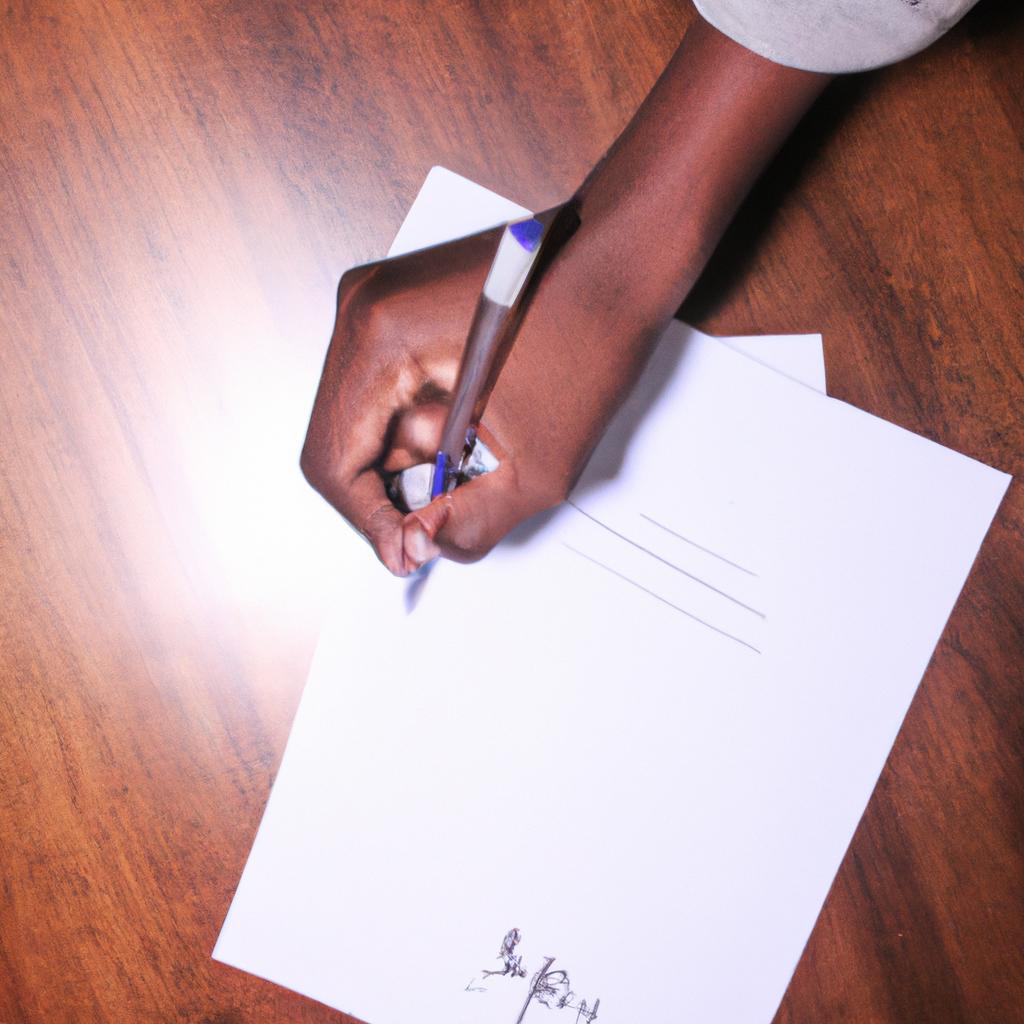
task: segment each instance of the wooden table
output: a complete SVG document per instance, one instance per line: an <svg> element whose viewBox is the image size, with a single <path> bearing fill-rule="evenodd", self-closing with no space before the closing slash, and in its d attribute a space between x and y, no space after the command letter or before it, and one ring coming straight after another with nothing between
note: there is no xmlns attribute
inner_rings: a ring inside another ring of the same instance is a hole
<svg viewBox="0 0 1024 1024"><path fill-rule="evenodd" d="M280 761L335 568L334 538L343 527L301 481L296 459L332 320L335 282L347 265L383 254L428 167L440 162L538 209L567 195L626 122L674 48L693 12L668 0L370 2L13 0L0 11L0 315L3 327L0 381L0 1023L329 1021L341 1016L208 958ZM1010 472L1024 471L1023 23L1012 5L988 0L938 46L906 64L832 87L753 196L683 313L711 332L824 332L830 393ZM1024 1020L1024 545L1024 489L1014 484L950 622L778 1015L779 1022L1007 1022Z"/></svg>

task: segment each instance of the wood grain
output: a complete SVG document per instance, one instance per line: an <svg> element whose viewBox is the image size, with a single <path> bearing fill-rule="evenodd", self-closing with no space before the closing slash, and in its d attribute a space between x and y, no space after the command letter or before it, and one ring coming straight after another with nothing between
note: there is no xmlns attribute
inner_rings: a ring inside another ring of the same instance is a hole
<svg viewBox="0 0 1024 1024"><path fill-rule="evenodd" d="M0 678L0 1023L342 1021L341 1015L208 959L285 744L334 570L337 522L301 480L296 459L331 323L336 280L347 265L383 254L428 167L439 162L538 209L569 193L627 120L672 52L693 12L670 0L350 3L216 0L177 6L126 0L11 0L0 9ZM1018 475L1024 470L1023 23L1013 7L989 0L935 48L901 66L834 85L767 174L684 311L713 332L823 330L832 394ZM1024 546L1024 495L1014 484L944 635L777 1018L779 1022L1009 1022L1024 1019Z"/></svg>

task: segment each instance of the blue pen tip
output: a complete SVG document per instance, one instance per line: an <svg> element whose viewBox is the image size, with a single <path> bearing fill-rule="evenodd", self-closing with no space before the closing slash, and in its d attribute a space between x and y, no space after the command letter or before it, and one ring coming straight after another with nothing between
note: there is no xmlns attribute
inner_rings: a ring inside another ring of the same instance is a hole
<svg viewBox="0 0 1024 1024"><path fill-rule="evenodd" d="M445 493L447 470L447 459L444 452L438 452L436 459L431 488L431 500Z"/></svg>
<svg viewBox="0 0 1024 1024"><path fill-rule="evenodd" d="M511 224L509 229L513 236L527 252L534 252L544 233L543 225L537 219L531 219Z"/></svg>

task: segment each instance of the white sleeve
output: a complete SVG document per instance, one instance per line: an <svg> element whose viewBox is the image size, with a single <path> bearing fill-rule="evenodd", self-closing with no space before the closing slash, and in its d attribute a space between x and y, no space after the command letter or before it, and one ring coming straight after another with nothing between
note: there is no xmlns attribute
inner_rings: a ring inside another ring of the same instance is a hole
<svg viewBox="0 0 1024 1024"><path fill-rule="evenodd" d="M977 0L693 0L703 19L743 46L775 62L807 70L834 73L861 71L898 61L927 47L959 20Z"/></svg>

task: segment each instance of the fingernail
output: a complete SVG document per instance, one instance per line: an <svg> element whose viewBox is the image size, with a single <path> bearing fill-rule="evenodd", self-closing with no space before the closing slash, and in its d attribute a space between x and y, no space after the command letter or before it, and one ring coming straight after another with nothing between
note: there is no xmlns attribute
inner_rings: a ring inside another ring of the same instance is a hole
<svg viewBox="0 0 1024 1024"><path fill-rule="evenodd" d="M431 539L423 528L417 523L413 522L406 527L404 542L405 550L408 558L416 564L417 568L426 562L440 555L440 549Z"/></svg>
<svg viewBox="0 0 1024 1024"><path fill-rule="evenodd" d="M383 562L385 566L395 577L403 578L409 575L409 571L404 564L399 564L392 560L387 560Z"/></svg>

